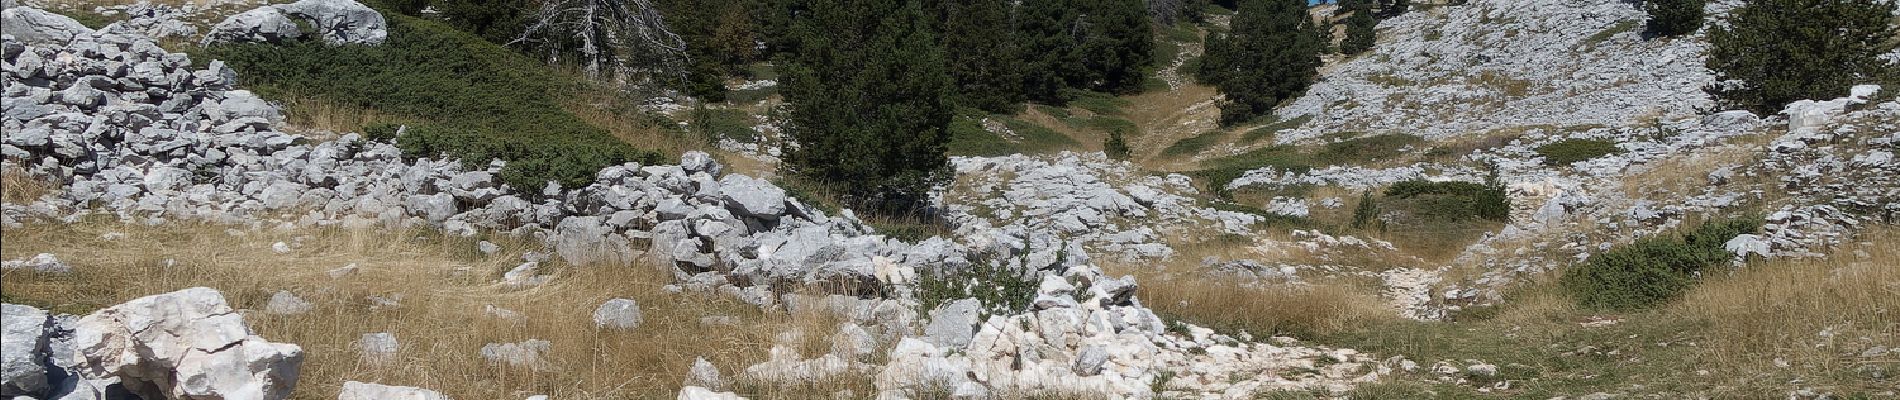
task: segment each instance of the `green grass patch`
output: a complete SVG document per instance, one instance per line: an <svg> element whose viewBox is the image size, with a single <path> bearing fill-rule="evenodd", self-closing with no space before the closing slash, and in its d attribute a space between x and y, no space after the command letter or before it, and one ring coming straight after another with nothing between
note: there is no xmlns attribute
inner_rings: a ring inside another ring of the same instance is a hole
<svg viewBox="0 0 1900 400"><path fill-rule="evenodd" d="M1677 298L1697 281L1703 269L1723 264L1734 256L1725 249L1726 242L1738 235L1757 232L1763 223L1758 218L1741 218L1704 224L1679 236L1645 238L1592 256L1583 264L1568 270L1561 278L1562 285L1585 307L1616 310L1631 310L1651 307Z"/></svg>
<svg viewBox="0 0 1900 400"><path fill-rule="evenodd" d="M550 180L571 188L587 184L601 167L632 161L655 164L664 160L655 152L635 149L562 108L558 99L584 88L582 82L556 73L531 58L439 23L387 12L390 40L381 46L331 46L312 40L286 44L228 44L204 49L208 56L226 61L245 78L249 87L268 97L303 96L341 105L423 120L397 141L408 157L433 157L445 154L480 164L489 158L509 161L501 176L507 184L531 193Z"/></svg>
<svg viewBox="0 0 1900 400"><path fill-rule="evenodd" d="M1018 140L1014 141L985 129L980 122L980 114L967 114L954 118L948 129L951 139L947 147L947 154L955 156L1000 156L1019 153L1032 154L1048 152L1071 148L1080 144L1072 138L1043 126L1014 118L993 115L988 117L1001 123L1017 136Z"/></svg>
<svg viewBox="0 0 1900 400"><path fill-rule="evenodd" d="M994 157L1012 154L1017 151L1016 146L1000 136L985 129L976 118L965 116L960 116L952 120L947 129L951 138L947 146L947 154L954 156Z"/></svg>
<svg viewBox="0 0 1900 400"><path fill-rule="evenodd" d="M1074 139L1043 126L1018 119L1005 117L1000 119L1005 127L1016 134L1020 139L1019 147L1026 153L1047 152L1071 147L1081 144Z"/></svg>
<svg viewBox="0 0 1900 400"><path fill-rule="evenodd" d="M1642 24L1642 20L1625 20L1592 35L1584 39L1583 45L1588 46L1593 46L1601 43L1619 34L1631 31Z"/></svg>
<svg viewBox="0 0 1900 400"><path fill-rule="evenodd" d="M722 139L729 139L743 143L756 143L761 140L762 136L754 127L754 120L750 114L745 111L736 109L720 109L700 108L689 112L688 116L693 132L699 134L709 142L715 143Z"/></svg>
<svg viewBox="0 0 1900 400"><path fill-rule="evenodd" d="M1127 100L1105 93L1089 91L1070 91L1066 94L1070 99L1069 106L1089 111L1097 115L1110 116L1123 114L1122 108L1129 106L1131 103Z"/></svg>
<svg viewBox="0 0 1900 400"><path fill-rule="evenodd" d="M1329 143L1312 157L1317 166L1364 164L1378 161L1395 159L1403 155L1403 149L1420 145L1425 142L1422 137L1408 134L1383 134Z"/></svg>
<svg viewBox="0 0 1900 400"><path fill-rule="evenodd" d="M1205 150L1218 143L1221 138L1225 136L1227 132L1220 130L1212 130L1198 135L1180 140L1166 148L1161 153L1163 156L1174 157L1187 155L1197 153Z"/></svg>
<svg viewBox="0 0 1900 400"><path fill-rule="evenodd" d="M1534 149L1544 159L1544 164L1551 166L1564 166L1612 154L1618 154L1623 151L1612 142L1598 139L1569 139L1544 145Z"/></svg>
<svg viewBox="0 0 1900 400"><path fill-rule="evenodd" d="M1296 128L1312 120L1313 115L1303 115L1290 120L1279 120L1277 116L1273 116L1273 119L1265 125L1251 130L1244 134L1242 138L1242 143L1256 143L1264 139L1268 139L1274 137L1279 131L1283 130Z"/></svg>

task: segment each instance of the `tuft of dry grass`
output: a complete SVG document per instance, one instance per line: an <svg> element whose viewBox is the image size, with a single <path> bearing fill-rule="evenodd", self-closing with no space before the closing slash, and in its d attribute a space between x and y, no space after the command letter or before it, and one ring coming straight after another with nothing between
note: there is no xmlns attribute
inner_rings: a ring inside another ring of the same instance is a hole
<svg viewBox="0 0 1900 400"><path fill-rule="evenodd" d="M311 97L292 94L275 100L284 107L287 125L286 129L294 132L307 134L363 132L369 126L386 123L395 124L414 124L422 121L383 113L377 110L340 104Z"/></svg>
<svg viewBox="0 0 1900 400"><path fill-rule="evenodd" d="M705 357L732 379L746 366L764 361L779 332L805 332L793 345L806 357L818 356L840 321L831 315L771 313L717 294L663 292L672 275L657 263L579 266L544 263L543 271L555 277L549 284L520 291L495 285L500 273L520 263L520 253L539 249L538 244L491 237L506 250L490 257L475 250L475 239L451 237L424 230L391 231L335 229L299 231L251 230L239 237L225 233L228 227L181 223L159 227L89 222L69 225L32 225L0 233L6 245L0 255L11 260L42 252L55 253L76 270L67 276L8 270L1 275L6 302L29 304L68 313L83 313L138 297L198 286L220 289L235 308L260 311L277 290L290 291L317 306L308 314L289 316L245 312L253 329L268 340L299 344L307 353L295 399L333 399L345 379L432 388L456 398L520 398L539 393L558 398L671 398L695 357ZM484 344L518 342L532 338L552 342L545 369L490 364L478 354ZM849 377L790 388L741 383L751 397L798 398L828 395L841 389L869 393L869 377ZM591 322L593 308L611 298L634 298L643 310L645 324L628 331L597 330ZM394 332L401 346L393 362L362 360L353 343L365 333ZM739 327L700 325L706 316L730 316L739 320ZM372 308L367 296L401 297L398 308ZM513 310L526 319L515 321L485 315L487 306ZM285 255L271 252L273 242L295 242L301 237L302 246ZM360 268L357 274L334 279L325 272L353 263ZM124 234L114 241L101 237L109 231Z"/></svg>
<svg viewBox="0 0 1900 400"><path fill-rule="evenodd" d="M24 204L29 203L56 189L59 185L43 178L34 176L14 166L8 166L0 170L0 199L9 204Z"/></svg>

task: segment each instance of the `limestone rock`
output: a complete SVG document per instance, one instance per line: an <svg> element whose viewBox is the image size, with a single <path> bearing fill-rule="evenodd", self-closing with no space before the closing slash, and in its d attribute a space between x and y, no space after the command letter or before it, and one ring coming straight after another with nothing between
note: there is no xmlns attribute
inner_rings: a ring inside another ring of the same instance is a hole
<svg viewBox="0 0 1900 400"><path fill-rule="evenodd" d="M93 31L72 18L31 7L14 7L0 10L0 34L10 35L21 42L30 43L64 44L71 41L77 36L91 34Z"/></svg>
<svg viewBox="0 0 1900 400"><path fill-rule="evenodd" d="M625 330L637 328L642 322L642 313L637 303L630 299L611 299L599 306L592 314L596 328Z"/></svg>
<svg viewBox="0 0 1900 400"><path fill-rule="evenodd" d="M59 362L75 366L70 372L78 378L89 380L117 380L131 392L147 398L198 399L255 398L262 399L281 399L287 397L295 385L303 355L301 348L293 344L271 343L252 333L241 316L226 304L222 295L213 289L199 287L135 299L123 304L104 309L79 319L75 324L71 356Z"/></svg>
<svg viewBox="0 0 1900 400"><path fill-rule="evenodd" d="M0 305L0 396L43 395L50 389L46 368L41 361L46 355L49 313L33 307L13 304Z"/></svg>
<svg viewBox="0 0 1900 400"><path fill-rule="evenodd" d="M374 9L352 0L302 0L294 3L274 6L287 15L310 20L318 31L318 35L329 44L351 44L380 45L388 38L387 24L383 16Z"/></svg>
<svg viewBox="0 0 1900 400"><path fill-rule="evenodd" d="M352 381L345 381L337 400L451 400L448 396L435 391L413 387L397 386L390 386Z"/></svg>

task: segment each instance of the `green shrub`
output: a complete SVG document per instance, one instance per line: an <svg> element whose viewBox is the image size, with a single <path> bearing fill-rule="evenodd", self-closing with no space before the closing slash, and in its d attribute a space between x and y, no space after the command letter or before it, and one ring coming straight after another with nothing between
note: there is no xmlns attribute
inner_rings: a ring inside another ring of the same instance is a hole
<svg viewBox="0 0 1900 400"><path fill-rule="evenodd" d="M1727 241L1738 235L1757 231L1762 224L1758 218L1742 218L1708 223L1678 237L1659 237L1645 238L1592 256L1582 264L1569 269L1560 279L1560 284L1584 306L1597 309L1630 310L1646 308L1674 299L1693 285L1703 269L1725 263L1732 256L1724 248Z"/></svg>
<svg viewBox="0 0 1900 400"><path fill-rule="evenodd" d="M1611 154L1617 154L1623 151L1612 142L1596 139L1568 139L1563 141L1548 144L1538 147L1535 151L1544 158L1544 164L1551 166L1566 166L1578 162L1592 159Z"/></svg>
<svg viewBox="0 0 1900 400"><path fill-rule="evenodd" d="M990 260L974 260L969 270L955 271L936 269L920 272L916 286L919 312L926 313L947 302L968 298L978 299L990 313L1011 313L1027 309L1035 294L1041 280L1033 274L1014 270Z"/></svg>
<svg viewBox="0 0 1900 400"><path fill-rule="evenodd" d="M1428 220L1455 222L1479 219L1508 222L1510 216L1511 202L1503 186L1496 184L1483 184L1453 181L1439 182L1420 180L1398 182L1387 188L1384 194L1388 198L1412 201L1416 216Z"/></svg>
<svg viewBox="0 0 1900 400"><path fill-rule="evenodd" d="M1124 160L1128 158L1130 151L1123 135L1120 131L1112 131L1104 143L1104 151L1107 156L1113 159L1120 160Z"/></svg>
<svg viewBox="0 0 1900 400"><path fill-rule="evenodd" d="M557 99L582 87L577 81L553 73L535 60L439 23L388 12L389 41L380 46L330 46L314 40L283 44L226 44L205 49L206 57L224 60L246 80L246 85L268 97L303 96L342 106L366 109L427 121L413 125L397 142L408 158L448 155L477 163L496 158L510 162L502 173L503 182L532 194L550 180L571 188L588 184L601 167L632 161L655 164L664 160L655 152L635 149L563 109Z"/></svg>
<svg viewBox="0 0 1900 400"><path fill-rule="evenodd" d="M1704 23L1706 0L1646 0L1645 8L1649 16L1647 27L1649 34L1659 36L1676 36L1691 33L1700 28Z"/></svg>

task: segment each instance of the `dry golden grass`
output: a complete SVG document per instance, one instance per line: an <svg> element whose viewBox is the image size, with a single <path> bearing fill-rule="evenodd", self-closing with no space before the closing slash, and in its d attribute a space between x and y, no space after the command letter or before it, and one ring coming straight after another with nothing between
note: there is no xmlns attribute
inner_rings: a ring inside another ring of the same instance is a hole
<svg viewBox="0 0 1900 400"><path fill-rule="evenodd" d="M400 124L421 122L417 120L383 113L377 110L337 104L311 97L296 95L288 95L276 100L284 107L287 126L284 128L294 133L311 134L362 132L369 126L387 123Z"/></svg>
<svg viewBox="0 0 1900 400"><path fill-rule="evenodd" d="M1248 285L1235 278L1208 275L1200 272L1162 273L1130 267L1127 272L1137 276L1142 285L1140 295L1144 304L1168 319L1186 321L1225 332L1246 331L1258 337L1269 335L1290 335L1296 337L1308 337L1347 331L1370 321L1397 318L1390 308L1369 290L1343 283L1303 285L1268 284Z"/></svg>
<svg viewBox="0 0 1900 400"><path fill-rule="evenodd" d="M830 316L769 313L720 295L662 292L672 275L651 263L577 267L551 266L556 279L542 287L511 292L494 284L500 273L518 264L521 252L539 248L528 243L495 239L506 250L491 257L476 252L473 239L447 237L429 231L319 230L298 232L254 231L238 238L226 234L224 226L182 224L150 227L91 222L71 225L29 226L0 233L6 245L0 255L9 260L51 251L76 268L69 276L10 270L0 277L7 301L30 304L77 314L142 296L202 285L221 290L235 308L260 310L273 292L286 289L317 305L313 312L295 317L249 313L246 319L263 338L300 345L307 351L296 399L333 399L345 379L424 387L465 399L504 399L544 393L555 398L671 398L695 357L706 357L731 378L746 366L764 360L776 334L796 330L807 332L799 346L807 357L817 355L838 321ZM546 371L486 363L478 351L484 344L530 340L552 341ZM592 327L591 310L609 298L634 298L644 311L644 325L629 331L601 331ZM797 398L825 395L844 388L868 394L869 377L853 377L790 389L743 384L751 396ZM362 361L352 343L364 333L393 332L402 345L394 362L378 363ZM371 310L365 296L401 296L400 308ZM514 310L527 319L518 323L484 315L485 305ZM269 244L308 235L302 247L288 254L273 254ZM737 316L741 327L700 326L701 316ZM324 272L354 262L360 273L335 280ZM107 231L126 234L116 241L100 238Z"/></svg>
<svg viewBox="0 0 1900 400"><path fill-rule="evenodd" d="M1304 337L1342 332L1366 323L1397 318L1396 313L1375 294L1375 289L1360 282L1329 280L1313 284L1291 285L1275 283L1251 284L1235 277L1211 274L1200 263L1203 257L1213 256L1225 259L1253 258L1259 256L1243 243L1214 241L1195 244L1175 244L1176 256L1160 263L1126 264L1109 261L1101 263L1108 273L1134 275L1140 283L1139 297L1144 304L1166 319L1185 321L1230 333L1244 330L1260 338L1273 333Z"/></svg>
<svg viewBox="0 0 1900 400"><path fill-rule="evenodd" d="M1783 373L1787 368L1775 366L1778 358L1814 377L1848 377L1859 375L1855 369L1865 366L1883 366L1890 372L1900 367L1900 357L1862 358L1859 354L1872 347L1900 345L1900 229L1881 227L1865 233L1858 243L1838 249L1825 259L1781 260L1752 265L1727 275L1712 277L1693 289L1682 301L1667 310L1670 314L1708 322L1708 336L1722 339L1709 341L1708 362L1737 371L1729 375L1742 377ZM1851 386L1854 381L1831 382ZM1900 383L1889 378L1888 385ZM1877 380L1863 383L1877 385Z"/></svg>
<svg viewBox="0 0 1900 400"><path fill-rule="evenodd" d="M58 184L31 175L16 167L9 166L0 170L0 199L9 204L26 204L35 200L57 188Z"/></svg>

